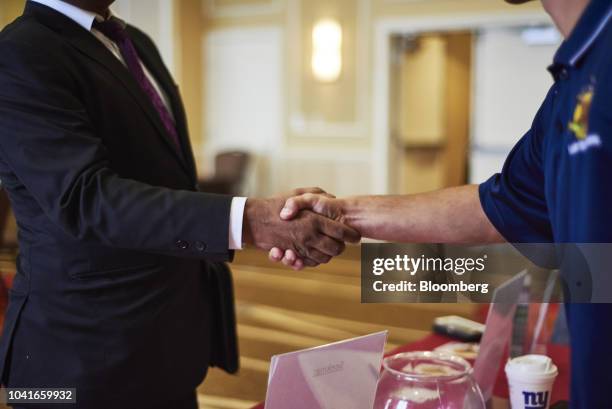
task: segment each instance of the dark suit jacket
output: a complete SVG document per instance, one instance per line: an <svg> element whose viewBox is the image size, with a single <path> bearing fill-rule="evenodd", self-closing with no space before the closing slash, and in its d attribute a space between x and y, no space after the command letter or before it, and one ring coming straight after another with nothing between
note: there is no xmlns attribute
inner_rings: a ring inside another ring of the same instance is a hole
<svg viewBox="0 0 612 409"><path fill-rule="evenodd" d="M138 408L192 391L203 379L210 364L236 371L237 359L229 270L221 262L229 260L228 229L231 197L196 192L196 173L179 92L155 47L147 36L131 26L128 30L142 60L169 96L181 141L181 153L173 146L156 111L129 72L93 35L63 15L43 5L28 3L22 16L0 33L0 178L10 197L19 227L20 255L0 347L0 369L4 384L13 387L76 387L78 408Z"/></svg>

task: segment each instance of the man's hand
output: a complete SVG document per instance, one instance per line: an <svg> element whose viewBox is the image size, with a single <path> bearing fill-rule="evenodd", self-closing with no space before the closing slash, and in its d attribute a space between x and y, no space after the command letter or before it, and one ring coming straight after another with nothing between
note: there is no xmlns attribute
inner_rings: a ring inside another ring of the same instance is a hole
<svg viewBox="0 0 612 409"><path fill-rule="evenodd" d="M283 208L280 214L281 219L286 220L291 220L298 215L301 210L310 210L333 220L344 223L343 203L341 199L338 199L331 195L327 194L322 194L315 192L309 192L297 195L287 199Z"/></svg>
<svg viewBox="0 0 612 409"><path fill-rule="evenodd" d="M287 197L268 199L248 199L245 208L243 234L246 243L268 251L274 247L289 250L300 260L299 268L316 265L329 262L332 257L341 254L345 247L345 242L357 242L361 239L359 233L340 222L308 211L292 214L284 220L279 217L281 210L285 206ZM332 196L323 193L317 194L308 193L294 198L317 196L332 200ZM300 194L301 190L294 193Z"/></svg>
<svg viewBox="0 0 612 409"><path fill-rule="evenodd" d="M338 199L317 194L306 194L288 199L280 218L289 220L307 209L328 217L358 231L364 237L395 242L418 243L446 243L469 244L497 243L505 241L485 214L480 201L478 185L467 185L437 191L412 195L358 196ZM283 263L296 269L302 268L300 256L288 248L279 247L271 250L269 256L271 260Z"/></svg>
<svg viewBox="0 0 612 409"><path fill-rule="evenodd" d="M316 213L329 219L344 225L344 218L342 200L327 194L320 194L317 192L306 193L287 199L280 213L281 220L291 220L300 216L302 210L311 210ZM282 261L284 264L297 270L302 269L307 263L301 256L290 248L280 248L277 246L271 249L269 255L270 260L277 262Z"/></svg>

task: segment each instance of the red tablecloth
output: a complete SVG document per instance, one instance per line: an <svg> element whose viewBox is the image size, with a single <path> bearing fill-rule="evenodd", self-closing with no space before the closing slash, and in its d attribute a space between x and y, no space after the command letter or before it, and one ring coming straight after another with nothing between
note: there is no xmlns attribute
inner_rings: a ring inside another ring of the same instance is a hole
<svg viewBox="0 0 612 409"><path fill-rule="evenodd" d="M558 367L559 373L553 389L552 398L551 402L556 402L560 400L568 400L569 394L569 377L570 373L569 358L569 348L566 346L550 344L547 348L547 354ZM427 351L432 350L448 342L452 341L450 338L435 334L431 334L423 339L398 348L387 354L391 355L402 352L417 351ZM500 365L500 369L497 376L496 384L494 388L494 396L501 398L508 398L508 387L503 365ZM260 403L252 409L264 409L264 404Z"/></svg>

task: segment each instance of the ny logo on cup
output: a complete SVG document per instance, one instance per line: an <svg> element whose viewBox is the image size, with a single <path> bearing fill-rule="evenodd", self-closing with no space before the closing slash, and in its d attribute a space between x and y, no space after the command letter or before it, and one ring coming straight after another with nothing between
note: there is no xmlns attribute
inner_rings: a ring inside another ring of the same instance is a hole
<svg viewBox="0 0 612 409"><path fill-rule="evenodd" d="M528 392L522 391L524 399L525 409L546 409L548 406L549 391L539 392Z"/></svg>

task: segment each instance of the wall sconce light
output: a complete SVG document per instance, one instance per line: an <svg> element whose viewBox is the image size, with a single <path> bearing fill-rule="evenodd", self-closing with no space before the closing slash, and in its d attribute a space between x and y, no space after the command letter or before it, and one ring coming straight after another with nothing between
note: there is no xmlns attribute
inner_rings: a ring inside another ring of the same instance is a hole
<svg viewBox="0 0 612 409"><path fill-rule="evenodd" d="M340 24L336 20L324 19L319 21L314 25L312 33L312 44L313 48L312 57L312 69L314 76L318 81L325 82L335 82L339 77L342 70L342 29Z"/></svg>

